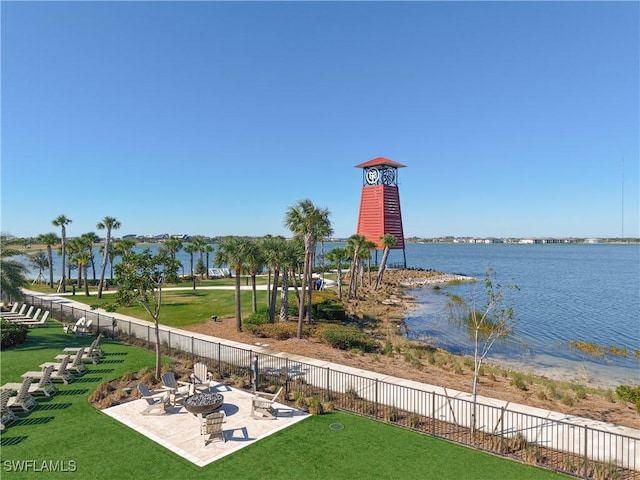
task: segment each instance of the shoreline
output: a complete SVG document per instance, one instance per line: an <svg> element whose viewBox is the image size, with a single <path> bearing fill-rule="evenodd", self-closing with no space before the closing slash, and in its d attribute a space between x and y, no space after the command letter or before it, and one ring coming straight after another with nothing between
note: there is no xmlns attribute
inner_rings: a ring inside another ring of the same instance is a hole
<svg viewBox="0 0 640 480"><path fill-rule="evenodd" d="M632 372L628 372L629 367L605 365L585 359L581 360L559 357L549 353L534 353L531 359L507 356L503 354L490 354L482 364L491 367L508 370L540 378L572 383L585 384L590 387L607 390L614 389L621 384L637 385L639 378L634 379ZM404 278L398 281L397 285L402 296L406 301L405 309L402 314L403 336L407 341L425 345L430 345L448 352L450 355L459 356L463 358L473 358L472 354L457 354L450 351L446 348L438 345L437 337L423 338L408 338L409 328L404 323L410 310L418 308L418 304L411 300L416 298L406 291L429 285L442 285L452 282L478 282L477 278L463 275L438 272L437 276L431 274L426 277ZM531 364L533 357L536 361Z"/></svg>

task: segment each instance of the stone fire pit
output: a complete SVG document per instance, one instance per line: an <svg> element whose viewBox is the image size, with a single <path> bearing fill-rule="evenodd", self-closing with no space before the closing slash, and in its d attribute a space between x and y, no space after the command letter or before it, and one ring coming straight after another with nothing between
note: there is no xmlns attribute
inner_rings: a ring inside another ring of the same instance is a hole
<svg viewBox="0 0 640 480"><path fill-rule="evenodd" d="M223 395L219 393L197 393L186 398L183 403L186 410L195 415L200 414L208 414L213 412L221 406L223 405L224 399Z"/></svg>

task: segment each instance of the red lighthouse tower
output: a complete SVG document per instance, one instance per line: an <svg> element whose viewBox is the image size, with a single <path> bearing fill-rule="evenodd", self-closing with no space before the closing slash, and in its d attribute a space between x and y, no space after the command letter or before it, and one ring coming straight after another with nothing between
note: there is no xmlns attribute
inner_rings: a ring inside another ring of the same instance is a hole
<svg viewBox="0 0 640 480"><path fill-rule="evenodd" d="M407 167L397 162L381 157L360 164L355 167L363 169L363 184L357 230L358 234L375 243L377 249L383 249L380 237L385 234L390 234L396 237L398 243L394 248L403 250L404 265L406 269L406 257L399 194L397 182L398 176L397 168Z"/></svg>

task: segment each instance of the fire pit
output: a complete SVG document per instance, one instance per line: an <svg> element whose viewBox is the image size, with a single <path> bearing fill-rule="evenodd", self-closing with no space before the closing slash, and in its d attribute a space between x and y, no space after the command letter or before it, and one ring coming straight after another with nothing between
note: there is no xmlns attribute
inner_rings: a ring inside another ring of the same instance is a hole
<svg viewBox="0 0 640 480"><path fill-rule="evenodd" d="M195 415L200 414L206 415L213 412L221 406L223 405L224 399L223 395L219 393L197 393L186 398L183 403L186 410Z"/></svg>

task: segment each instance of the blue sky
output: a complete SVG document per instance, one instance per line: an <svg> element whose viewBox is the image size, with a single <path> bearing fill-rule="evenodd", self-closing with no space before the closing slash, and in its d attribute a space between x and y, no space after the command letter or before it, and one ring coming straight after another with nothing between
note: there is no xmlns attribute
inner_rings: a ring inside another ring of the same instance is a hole
<svg viewBox="0 0 640 480"><path fill-rule="evenodd" d="M639 235L639 3L631 2L2 2L2 153L1 232L25 237L58 230L50 222L61 213L70 218L69 236L90 232L104 216L116 217L123 225L115 234L181 233L211 235L289 235L282 222L286 209L304 197L330 210L336 236L345 237L356 232L362 177L355 165L380 156L408 165L398 173L405 236L513 236L610 237Z"/></svg>

